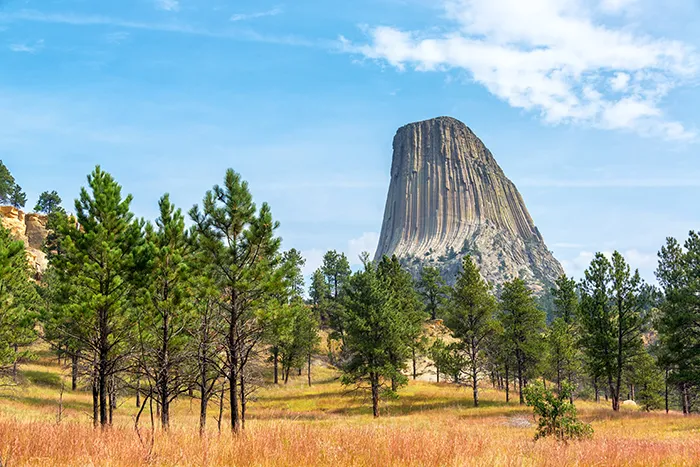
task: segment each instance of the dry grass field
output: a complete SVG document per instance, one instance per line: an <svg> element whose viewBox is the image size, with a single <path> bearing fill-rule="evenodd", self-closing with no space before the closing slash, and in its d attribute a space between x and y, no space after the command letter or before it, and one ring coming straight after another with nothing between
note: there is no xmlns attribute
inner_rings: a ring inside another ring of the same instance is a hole
<svg viewBox="0 0 700 467"><path fill-rule="evenodd" d="M137 410L133 399L123 398L115 415L115 426L107 431L93 430L90 419L91 397L89 393L66 391L63 398L64 414L61 422L57 423L58 400L62 377L68 373L46 354L36 362L22 366L23 386L4 390L0 396L0 456L4 466L33 465L104 465L109 466L176 465L297 466L301 465L364 466L414 465L469 466L517 465L646 466L700 465L700 417L684 417L678 414L646 413L630 410L615 414L606 406L583 401L577 403L582 418L593 425L595 432L593 440L563 444L548 440L535 442L530 411L514 403L506 404L504 394L484 388L482 408L471 407L470 391L447 384L416 382L401 391L401 397L384 405L382 419L373 420L367 401L340 386L335 371L320 366L315 369L317 382L311 389L305 385L305 377L292 380L287 387L268 387L261 389L250 406L246 434L234 438L225 428L220 435L216 428L216 408L212 407L208 435L201 439L197 433L198 401L185 398L176 405L172 417L173 428L169 434L156 431L152 443L148 414L142 421L141 439L132 427Z"/></svg>

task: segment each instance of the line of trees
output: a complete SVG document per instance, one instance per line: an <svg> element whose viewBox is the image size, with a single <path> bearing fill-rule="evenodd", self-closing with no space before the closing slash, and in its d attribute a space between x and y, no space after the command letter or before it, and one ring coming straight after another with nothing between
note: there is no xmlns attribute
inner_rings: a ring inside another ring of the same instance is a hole
<svg viewBox="0 0 700 467"><path fill-rule="evenodd" d="M219 428L225 403L230 414L230 427L233 432L244 430L248 400L260 383L268 348L274 355L276 384L278 362L287 381L291 370L306 366L311 385L310 362L318 344L318 322L314 309L303 302L302 257L295 249L283 253L269 205L255 206L247 184L232 170L227 171L222 185L207 192L202 203L189 210L192 227L187 229L185 215L173 205L167 193L159 200L159 216L154 224L135 218L130 209L132 196L124 196L114 177L97 167L76 202L74 218L54 206L49 219L52 234L46 244L51 264L40 289L44 298L43 323L45 337L63 357L71 360L74 390L82 383L87 384L93 393L93 420L96 427L111 425L117 397L126 392L136 393L141 412L154 406L165 431L171 424L171 404L185 394L200 398L200 431L205 432L210 402L219 402Z"/></svg>
<svg viewBox="0 0 700 467"><path fill-rule="evenodd" d="M480 388L487 383L524 403L525 388L533 381L552 382L560 394L565 386L572 397L607 398L616 412L627 398L635 400L646 409L681 408L685 414L696 410L700 376L700 236L692 231L683 245L670 237L659 254L658 289L645 283L619 253L597 254L579 282L562 275L551 288L552 316L548 319L533 291L519 278L505 283L496 294L469 255L451 287L435 268L425 267L416 281L395 257L372 262L364 253L360 270L353 272L346 255L330 250L311 278L308 297L304 296L303 258L297 250L283 251L269 205L255 206L247 183L232 170L186 215L165 195L158 201L159 216L153 224L133 216L131 202L114 178L97 166L75 203L75 215L67 215L56 192L43 193L36 208L47 213L50 233L45 246L50 265L40 284L32 281L23 244L13 240L8 232L0 228L0 378L18 382L17 364L30 356L31 344L41 335L71 367L72 388L92 391L94 426L110 426L120 396L135 395L140 412L155 410L164 431L170 427L172 403L183 396L200 399L200 432L205 433L211 405L218 403L216 420L220 430L225 409L230 415L230 429L237 433L245 428L247 404L269 370L273 384L288 383L291 374L306 372L311 386L313 359L325 358L342 371L342 383L370 395L373 414L379 417L383 399L397 397L400 388L432 366L438 381L465 384L471 389L474 405L479 406ZM326 355L320 355L322 335L326 341Z"/></svg>

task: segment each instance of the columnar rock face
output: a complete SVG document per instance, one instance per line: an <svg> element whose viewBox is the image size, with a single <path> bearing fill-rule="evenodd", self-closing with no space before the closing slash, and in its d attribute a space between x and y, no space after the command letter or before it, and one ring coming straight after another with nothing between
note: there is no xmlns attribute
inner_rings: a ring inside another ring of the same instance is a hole
<svg viewBox="0 0 700 467"><path fill-rule="evenodd" d="M536 293L541 294L564 270L547 248L516 187L505 175L481 140L462 122L447 116L403 126L394 137L391 181L380 239L375 258L396 254L415 275L426 264L439 267L448 282L452 283L460 267L462 257L471 253L486 279L497 285L517 277L524 279Z"/></svg>
<svg viewBox="0 0 700 467"><path fill-rule="evenodd" d="M46 227L47 223L47 216L36 214L26 214L22 211L10 206L0 206L0 223L4 228L8 229L13 237L24 242L30 264L35 271L38 278L45 271L48 265L46 255L42 249L48 234Z"/></svg>

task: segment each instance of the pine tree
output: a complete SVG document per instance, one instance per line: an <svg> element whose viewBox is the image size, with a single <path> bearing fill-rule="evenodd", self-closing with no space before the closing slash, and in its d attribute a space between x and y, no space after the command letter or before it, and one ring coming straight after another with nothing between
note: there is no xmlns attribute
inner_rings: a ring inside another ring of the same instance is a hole
<svg viewBox="0 0 700 467"><path fill-rule="evenodd" d="M27 200L26 194L24 193L22 189L19 185L15 184L10 194L9 198L9 202L14 208L21 209L25 207Z"/></svg>
<svg viewBox="0 0 700 467"><path fill-rule="evenodd" d="M660 307L660 314L657 327L659 333L661 360L664 367L668 369L668 383L678 387L681 394L681 404L684 415L691 413L691 391L700 385L700 334L697 327L700 322L700 259L700 234L692 231L682 247L675 238L668 238L666 244L659 253L659 264L656 274L664 293L665 300Z"/></svg>
<svg viewBox="0 0 700 467"><path fill-rule="evenodd" d="M326 288L329 294L325 303L322 318L325 320L332 331L329 335L329 351L332 351L332 340L340 341L344 346L345 340L345 310L343 302L344 296L344 287L351 274L349 262L345 254L333 250L327 252L324 256L321 271L327 284Z"/></svg>
<svg viewBox="0 0 700 467"><path fill-rule="evenodd" d="M486 366L486 347L488 339L495 333L495 313L497 309L497 301L491 293L491 287L481 276L478 268L468 254L463 260L462 269L458 275L450 296L446 323L453 335L460 343L460 350L464 353L467 366L467 373L472 385L474 406L479 406L479 399L478 384L480 375Z"/></svg>
<svg viewBox="0 0 700 467"><path fill-rule="evenodd" d="M391 295L384 282L379 277L367 254L363 259L364 269L351 276L345 288L346 298L346 349L348 357L347 361L343 366L342 384L369 389L371 394L373 415L379 417L379 403L383 393L394 395L393 386L397 387L407 382L406 378L395 364L397 355L406 355L406 333L401 310L391 304Z"/></svg>
<svg viewBox="0 0 700 467"><path fill-rule="evenodd" d="M543 334L545 327L546 313L538 308L532 293L521 279L515 279L503 285L500 301L501 310L499 316L504 332L504 337L513 353L516 367L521 405L525 403L523 388L527 385L526 379L537 365L542 355L543 347Z"/></svg>
<svg viewBox="0 0 700 467"><path fill-rule="evenodd" d="M392 307L397 310L402 316L401 322L405 336L404 340L407 346L404 350L410 354L414 379L417 377L417 359L418 353L422 347L423 325L427 317L423 311L423 306L414 286L414 282L410 273L404 270L396 256L389 258L385 255L377 266L377 274L389 296L388 306ZM391 356L394 365L401 371L405 369L405 361L408 356L396 350ZM392 390L397 391L399 382L395 379L392 383Z"/></svg>
<svg viewBox="0 0 700 467"><path fill-rule="evenodd" d="M247 373L254 351L264 336L258 311L264 308L267 301L272 300L284 285L284 271L279 250L281 240L274 235L280 224L273 221L270 209L265 202L258 211L253 201L247 182L242 181L240 175L230 169L226 173L223 186L214 186L213 190L206 193L201 209L195 205L189 213L195 225L196 244L209 265L209 272L219 291L219 305L223 311L226 327L222 340L226 355L223 370L229 384L229 398L231 414L231 430L238 433L244 427L247 393Z"/></svg>
<svg viewBox="0 0 700 467"><path fill-rule="evenodd" d="M139 251L143 244L142 225L134 221L130 210L131 196L122 198L120 185L98 166L88 178L89 191L83 188L75 204L77 224L67 223L63 227L61 247L64 252L51 258L51 265L64 283L71 287L69 308L70 316L61 332L77 340L85 351L84 355L91 369L93 384L93 413L95 426L98 422L104 427L109 423L108 384L126 367L131 356L129 343L133 342L134 318L131 312L131 299L134 295L136 287L132 280L134 272L144 265L138 263L142 258Z"/></svg>
<svg viewBox="0 0 700 467"><path fill-rule="evenodd" d="M440 309L447 295L449 289L446 284L439 270L434 267L426 266L422 268L418 282L417 287L423 298L430 317L433 321L437 319L440 313Z"/></svg>
<svg viewBox="0 0 700 467"><path fill-rule="evenodd" d="M555 286L551 291L554 307L554 319L550 325L547 333L548 355L548 366L551 374L555 379L559 391L562 387L562 381L567 380L573 384L580 365L580 357L578 349L578 316L579 301L576 289L576 282L563 275L555 281Z"/></svg>
<svg viewBox="0 0 700 467"><path fill-rule="evenodd" d="M186 234L184 218L180 209L175 209L166 193L159 201L160 216L156 221L156 226L146 225L146 241L152 261L143 277L144 285L138 311L139 378L148 382L152 395L159 407L161 427L168 431L170 424L170 406L175 399L189 388L189 367L195 353L191 345L191 330L196 323L191 294L191 248Z"/></svg>
<svg viewBox="0 0 700 467"><path fill-rule="evenodd" d="M605 378L611 396L613 410L618 411L620 407L620 398L624 369L630 361L642 350L642 336L645 322L643 314L644 304L642 297L642 281L637 271L633 275L621 254L614 252L612 258L612 263L601 253L596 254L581 284L581 318L582 330L581 343L586 352L595 376L599 375Z"/></svg>
<svg viewBox="0 0 700 467"><path fill-rule="evenodd" d="M0 377L10 376L16 384L18 375L18 363L22 357L27 356L27 351L21 351L35 341L37 336L35 327L38 316L36 307L38 300L36 289L30 279L29 268L23 242L14 240L6 229L0 227Z"/></svg>
<svg viewBox="0 0 700 467"><path fill-rule="evenodd" d="M52 192L44 191L40 196L34 209L37 212L43 213L49 215L61 209L62 200L56 191L50 191Z"/></svg>
<svg viewBox="0 0 700 467"><path fill-rule="evenodd" d="M5 165L1 159L0 162L0 203L6 204L11 202L10 200L15 188L15 179L11 174L9 170Z"/></svg>

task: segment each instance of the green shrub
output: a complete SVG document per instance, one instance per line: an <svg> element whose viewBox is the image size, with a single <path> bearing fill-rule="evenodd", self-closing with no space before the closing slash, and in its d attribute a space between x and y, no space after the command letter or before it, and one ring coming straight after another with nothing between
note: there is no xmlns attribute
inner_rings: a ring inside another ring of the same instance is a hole
<svg viewBox="0 0 700 467"><path fill-rule="evenodd" d="M527 386L524 391L527 405L533 407L538 423L538 427L535 440L553 435L558 441L565 441L576 439L591 438L593 431L591 426L578 420L575 406L569 401L574 387L568 383L563 383L561 392L557 395L551 390L546 389L542 383L538 381Z"/></svg>

